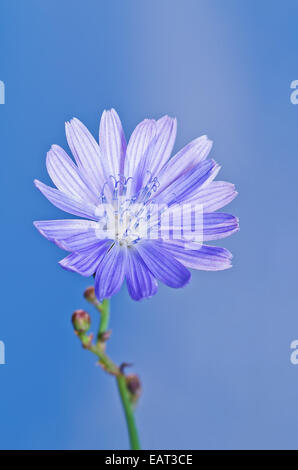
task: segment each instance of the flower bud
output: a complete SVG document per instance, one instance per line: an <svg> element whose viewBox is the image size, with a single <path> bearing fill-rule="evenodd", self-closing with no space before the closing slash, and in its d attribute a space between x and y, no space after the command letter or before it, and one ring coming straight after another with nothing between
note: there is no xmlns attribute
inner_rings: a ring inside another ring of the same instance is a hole
<svg viewBox="0 0 298 470"><path fill-rule="evenodd" d="M91 321L89 314L86 311L82 310L77 310L73 313L72 317L72 321L75 331L80 332L86 332L90 329Z"/></svg>
<svg viewBox="0 0 298 470"><path fill-rule="evenodd" d="M103 343L107 341L110 337L112 332L111 330L108 330L102 333L100 333L99 337L99 341L103 342Z"/></svg>
<svg viewBox="0 0 298 470"><path fill-rule="evenodd" d="M95 290L93 286L89 286L84 292L84 296L87 301L91 303L95 303L96 301Z"/></svg>
<svg viewBox="0 0 298 470"><path fill-rule="evenodd" d="M126 381L127 387L131 395L132 400L133 404L137 402L141 394L142 387L141 386L141 382L139 378L136 374L130 374L126 376Z"/></svg>

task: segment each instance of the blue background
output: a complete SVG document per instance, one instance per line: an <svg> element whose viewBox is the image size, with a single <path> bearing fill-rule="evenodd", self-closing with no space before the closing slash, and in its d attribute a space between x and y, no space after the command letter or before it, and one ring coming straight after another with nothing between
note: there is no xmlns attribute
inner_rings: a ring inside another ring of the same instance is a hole
<svg viewBox="0 0 298 470"><path fill-rule="evenodd" d="M82 350L70 324L70 315L77 308L90 308L81 294L91 281L62 270L57 263L64 253L39 235L32 225L32 220L62 218L62 212L52 206L34 187L32 181L36 177L49 184L45 166L45 154L53 142L66 147L63 122L76 115L97 135L100 114L104 108L116 107L128 135L145 116L157 118L167 113L178 118L177 149L198 135L206 133L215 143L212 155L223 167L219 179L235 182L240 194L228 209L240 217L242 231L221 243L234 253L234 268L216 273L194 272L191 284L183 290L172 290L162 286L154 298L137 304L130 300L125 288L112 300L112 337L108 346L110 354L117 361L134 362L133 370L140 374L144 390L137 412L143 447L177 449L298 448L298 367L290 363L290 342L298 337L297 282L297 235L298 107L290 103L290 82L298 78L298 1L168 0L83 1L65 0L0 0L0 79L6 83L6 105L0 105L1 275L0 339L5 342L7 364L0 366L0 448L5 449L72 449L83 448L122 449L128 446L125 424L114 381L97 367L93 356ZM94 326L98 319L92 311Z"/></svg>

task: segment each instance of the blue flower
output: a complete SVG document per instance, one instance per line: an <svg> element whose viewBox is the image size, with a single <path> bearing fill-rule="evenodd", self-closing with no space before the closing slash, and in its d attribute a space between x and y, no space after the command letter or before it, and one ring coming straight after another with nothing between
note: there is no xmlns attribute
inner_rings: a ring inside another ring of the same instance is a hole
<svg viewBox="0 0 298 470"><path fill-rule="evenodd" d="M133 132L127 145L118 114L113 109L102 114L99 132L99 145L84 125L76 117L66 124L66 135L75 163L60 146L53 145L47 155L46 163L48 172L56 188L52 188L35 179L35 185L52 204L66 212L81 218L77 219L38 221L33 223L43 236L71 253L59 263L62 267L85 276L95 275L95 293L99 300L110 297L118 292L125 278L130 296L136 300L154 295L157 291L157 280L173 288L183 287L188 283L191 275L188 268L217 271L229 268L231 264L231 253L223 248L205 245L205 241L223 238L238 230L238 219L229 214L215 212L230 202L237 194L233 184L214 180L220 168L213 159L206 159L213 144L205 135L191 142L170 159L176 136L176 120L166 116L158 120L147 119L141 122Z"/></svg>

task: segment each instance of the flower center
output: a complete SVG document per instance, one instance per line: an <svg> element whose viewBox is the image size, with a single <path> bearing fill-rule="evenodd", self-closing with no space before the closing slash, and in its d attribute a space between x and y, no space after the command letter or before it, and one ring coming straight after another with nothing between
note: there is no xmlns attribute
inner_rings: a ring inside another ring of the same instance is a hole
<svg viewBox="0 0 298 470"><path fill-rule="evenodd" d="M101 195L102 204L97 207L99 238L103 238L103 232L105 236L124 246L130 246L147 236L151 216L155 205L153 196L159 186L157 178L153 178L149 175L146 182L138 188L137 183L133 178L122 178L118 180L111 178L111 182L106 182Z"/></svg>

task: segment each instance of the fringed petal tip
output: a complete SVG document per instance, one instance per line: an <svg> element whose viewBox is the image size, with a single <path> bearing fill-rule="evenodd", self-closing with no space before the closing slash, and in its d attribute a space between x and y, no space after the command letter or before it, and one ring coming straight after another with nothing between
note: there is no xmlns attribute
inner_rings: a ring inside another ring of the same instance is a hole
<svg viewBox="0 0 298 470"><path fill-rule="evenodd" d="M34 220L33 225L38 231L38 232L48 240L51 241L53 241L53 238L49 236L49 235L45 229L44 231L44 222L46 221L35 221Z"/></svg>
<svg viewBox="0 0 298 470"><path fill-rule="evenodd" d="M42 183L37 179L34 179L33 182L35 186L39 189L39 185Z"/></svg>
<svg viewBox="0 0 298 470"><path fill-rule="evenodd" d="M33 226L37 229L40 234L47 238L42 228L41 227L42 221L33 221Z"/></svg>
<svg viewBox="0 0 298 470"><path fill-rule="evenodd" d="M220 265L219 265L214 269L206 269L208 272L208 270L213 271L222 271L227 270L232 268L233 266L232 259L233 261L234 256L230 251L224 248L222 248L223 252L225 252L225 256L226 256L225 261L224 263L224 259Z"/></svg>
<svg viewBox="0 0 298 470"><path fill-rule="evenodd" d="M79 125L81 122L78 118L74 117L71 118L67 121L65 121L65 128L67 128L71 126L73 124Z"/></svg>
<svg viewBox="0 0 298 470"><path fill-rule="evenodd" d="M129 294L132 300L139 302L143 301L147 299L150 299L156 295L158 291L158 285L156 281L156 287L155 291L149 294L144 294L140 296L135 295L128 290Z"/></svg>

